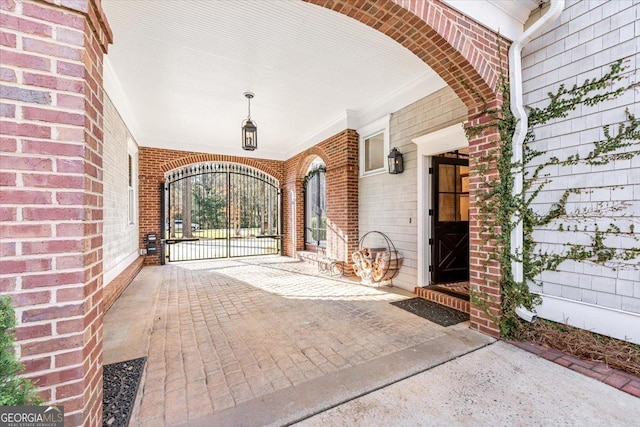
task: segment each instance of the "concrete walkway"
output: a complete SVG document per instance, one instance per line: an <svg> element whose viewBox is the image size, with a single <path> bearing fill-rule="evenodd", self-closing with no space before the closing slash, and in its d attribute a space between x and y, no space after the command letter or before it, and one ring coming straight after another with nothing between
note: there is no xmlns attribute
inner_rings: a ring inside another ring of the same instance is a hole
<svg viewBox="0 0 640 427"><path fill-rule="evenodd" d="M186 263L144 268L106 315L104 330L104 364L145 356L149 357L131 422L131 426L235 426L286 425L301 421L302 425L496 425L572 424L580 418L555 418L543 405L555 406L559 395L567 397L562 406L570 412L584 404L597 409L589 419L613 424L624 418L610 418L610 413L638 413L640 400L569 370L557 375L555 370L563 368L515 348L468 329L466 322L447 329L388 304L413 295L397 289L365 287L346 280L319 275L315 266L276 256ZM614 404L591 405L588 396L596 396ZM547 418L530 418L537 413L550 414ZM491 399L490 390L505 390ZM546 382L555 383L557 388L546 389ZM543 394L530 401L540 389ZM550 373L539 379L534 375ZM575 393L577 383L582 393Z"/></svg>
<svg viewBox="0 0 640 427"><path fill-rule="evenodd" d="M640 399L504 342L497 342L491 345L400 382L344 404L296 424L300 427L358 426L582 426L632 427L640 425Z"/></svg>

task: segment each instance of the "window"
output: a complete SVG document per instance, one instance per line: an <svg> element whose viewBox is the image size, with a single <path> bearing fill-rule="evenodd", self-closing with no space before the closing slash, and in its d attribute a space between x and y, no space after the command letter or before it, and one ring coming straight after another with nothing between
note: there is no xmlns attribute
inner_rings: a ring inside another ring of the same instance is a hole
<svg viewBox="0 0 640 427"><path fill-rule="evenodd" d="M389 116L386 116L358 130L360 137L360 172L361 176L385 172L387 169L387 157L389 150Z"/></svg>
<svg viewBox="0 0 640 427"><path fill-rule="evenodd" d="M305 243L321 247L326 245L326 225L327 221L326 214L326 189L325 166L320 160L316 160L310 166L305 181L304 193L305 213Z"/></svg>
<svg viewBox="0 0 640 427"><path fill-rule="evenodd" d="M375 171L384 168L384 159L385 155L384 148L384 133L380 133L364 139L364 165L365 163L364 173Z"/></svg>
<svg viewBox="0 0 640 427"><path fill-rule="evenodd" d="M128 220L129 224L135 224L136 220L136 190L136 169L135 160L132 154L128 154Z"/></svg>
<svg viewBox="0 0 640 427"><path fill-rule="evenodd" d="M438 208L438 217L439 221L446 222L469 221L469 167L462 165L438 164L439 182L438 195L439 199Z"/></svg>

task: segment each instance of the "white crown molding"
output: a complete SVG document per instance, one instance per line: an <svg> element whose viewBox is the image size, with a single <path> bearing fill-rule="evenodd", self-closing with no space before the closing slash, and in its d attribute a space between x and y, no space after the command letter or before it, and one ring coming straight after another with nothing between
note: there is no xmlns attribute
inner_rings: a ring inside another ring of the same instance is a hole
<svg viewBox="0 0 640 427"><path fill-rule="evenodd" d="M466 147L468 147L468 141L462 124L458 123L422 136L412 139L412 142L418 146L418 156L430 156L444 153Z"/></svg>
<svg viewBox="0 0 640 427"><path fill-rule="evenodd" d="M518 1L510 0L486 0L492 5L496 7L523 25L528 19L532 11L543 3L549 0L516 0Z"/></svg>
<svg viewBox="0 0 640 427"><path fill-rule="evenodd" d="M403 85L395 91L386 95L371 105L358 111L347 109L321 127L307 135L302 142L292 147L287 153L287 158L291 158L300 152L317 144L346 129L359 129L380 118L391 114L445 87L446 83L433 71L429 69L429 71Z"/></svg>
<svg viewBox="0 0 640 427"><path fill-rule="evenodd" d="M354 112L347 109L321 127L307 135L302 142L293 146L290 150L286 152L284 158L279 160L286 160L307 149L346 129L353 128L353 120Z"/></svg>
<svg viewBox="0 0 640 427"><path fill-rule="evenodd" d="M413 80L406 83L393 92L386 95L371 105L356 112L356 116L357 122L354 128L362 127L375 120L383 116L389 115L447 86L447 84L431 68L428 71Z"/></svg>

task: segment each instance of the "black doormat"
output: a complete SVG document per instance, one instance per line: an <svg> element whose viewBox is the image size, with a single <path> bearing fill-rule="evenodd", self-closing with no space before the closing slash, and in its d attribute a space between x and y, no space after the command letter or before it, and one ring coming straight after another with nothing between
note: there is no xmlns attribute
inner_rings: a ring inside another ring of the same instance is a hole
<svg viewBox="0 0 640 427"><path fill-rule="evenodd" d="M426 300L422 298L417 297L409 299L393 302L391 304L445 327L469 320L470 316L466 313Z"/></svg>
<svg viewBox="0 0 640 427"><path fill-rule="evenodd" d="M138 388L146 360L146 357L115 363L103 366L103 427L124 427L128 426L130 418L134 405Z"/></svg>

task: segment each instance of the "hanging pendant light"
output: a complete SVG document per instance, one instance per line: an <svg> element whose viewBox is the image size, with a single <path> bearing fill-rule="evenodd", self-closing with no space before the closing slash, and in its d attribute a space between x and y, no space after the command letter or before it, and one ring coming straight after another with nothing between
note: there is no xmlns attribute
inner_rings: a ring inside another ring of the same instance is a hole
<svg viewBox="0 0 640 427"><path fill-rule="evenodd" d="M242 148L245 150L252 151L257 148L257 127L256 123L251 120L250 113L250 101L255 95L250 92L245 92L244 95L248 100L248 115L247 119L243 121L242 128Z"/></svg>

